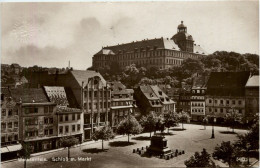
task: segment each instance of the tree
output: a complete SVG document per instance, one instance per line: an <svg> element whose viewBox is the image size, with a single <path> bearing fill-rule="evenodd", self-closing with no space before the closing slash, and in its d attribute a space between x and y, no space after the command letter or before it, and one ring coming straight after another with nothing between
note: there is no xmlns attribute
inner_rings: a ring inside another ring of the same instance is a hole
<svg viewBox="0 0 260 168"><path fill-rule="evenodd" d="M215 167L214 161L213 163L210 159L210 154L206 151L207 150L203 148L203 152L202 150L201 155L199 152L195 152L195 154L194 155L190 157L191 158L187 160L183 163L188 167Z"/></svg>
<svg viewBox="0 0 260 168"><path fill-rule="evenodd" d="M205 116L203 119L204 129L206 129L206 125L208 124L208 116Z"/></svg>
<svg viewBox="0 0 260 168"><path fill-rule="evenodd" d="M204 66L204 65L200 60L191 58L188 58L184 60L181 66L183 78L191 77L194 73L199 73L203 72Z"/></svg>
<svg viewBox="0 0 260 168"><path fill-rule="evenodd" d="M31 153L32 149L30 145L26 143L22 143L22 149L18 152L19 158L20 156L23 160L24 158L24 168L26 168L26 162L28 158L29 160Z"/></svg>
<svg viewBox="0 0 260 168"><path fill-rule="evenodd" d="M66 148L67 146L68 150L68 158L70 158L70 148L75 145L79 143L79 140L76 138L72 136L65 136L67 137L62 137L60 140L60 142L61 146Z"/></svg>
<svg viewBox="0 0 260 168"><path fill-rule="evenodd" d="M155 112L151 112L146 116L142 116L141 120L140 118L140 123L144 129L144 131L146 131L150 132L150 136L151 138L151 134L154 130L155 132L156 126L157 121L158 123L158 117Z"/></svg>
<svg viewBox="0 0 260 168"><path fill-rule="evenodd" d="M166 128L167 126L168 130L168 134L169 132L169 128L171 127L177 126L179 122L179 117L177 113L175 112L169 112L165 114L164 117L164 123Z"/></svg>
<svg viewBox="0 0 260 168"><path fill-rule="evenodd" d="M131 115L129 115L129 116L120 122L117 127L117 133L122 134L127 134L128 136L128 141L129 143L129 138L130 134L138 134L142 132L142 128L141 126L135 118Z"/></svg>
<svg viewBox="0 0 260 168"><path fill-rule="evenodd" d="M179 120L182 124L182 129L184 129L184 122L189 122L190 117L188 113L183 111L179 113Z"/></svg>
<svg viewBox="0 0 260 168"><path fill-rule="evenodd" d="M241 122L241 117L238 112L234 109L231 108L229 112L230 113L227 113L224 119L225 119L225 124L230 127L232 128L232 132L234 132L234 127L237 122Z"/></svg>
<svg viewBox="0 0 260 168"><path fill-rule="evenodd" d="M232 144L231 143L230 141L225 142L223 141L220 146L218 145L216 146L214 151L213 154L213 158L218 160L222 160L224 163L228 163L229 167L232 166L236 166L240 164L240 163L237 159L237 155L238 151L236 147Z"/></svg>
<svg viewBox="0 0 260 168"><path fill-rule="evenodd" d="M112 131L111 127L107 126L103 126L105 127L100 127L96 129L95 133L92 135L92 139L96 141L100 139L102 140L102 150L104 150L103 143L104 139L106 142L106 140L113 139L114 137L113 131Z"/></svg>

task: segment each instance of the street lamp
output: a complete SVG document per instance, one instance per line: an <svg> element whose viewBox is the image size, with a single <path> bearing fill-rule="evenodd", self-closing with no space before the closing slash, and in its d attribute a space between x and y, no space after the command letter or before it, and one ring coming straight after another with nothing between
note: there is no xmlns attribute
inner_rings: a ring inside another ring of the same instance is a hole
<svg viewBox="0 0 260 168"><path fill-rule="evenodd" d="M246 144L247 154L247 164L249 165L250 164L249 161L249 153L250 143L248 143Z"/></svg>
<svg viewBox="0 0 260 168"><path fill-rule="evenodd" d="M216 122L216 118L214 117L213 117L212 130L212 134L211 139L214 139L215 138L214 131L214 123Z"/></svg>

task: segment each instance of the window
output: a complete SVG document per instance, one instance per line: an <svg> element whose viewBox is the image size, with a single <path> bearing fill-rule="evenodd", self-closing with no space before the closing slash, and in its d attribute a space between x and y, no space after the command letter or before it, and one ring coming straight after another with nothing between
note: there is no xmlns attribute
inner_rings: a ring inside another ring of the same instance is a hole
<svg viewBox="0 0 260 168"><path fill-rule="evenodd" d="M72 125L72 132L75 132L75 125Z"/></svg>
<svg viewBox="0 0 260 168"><path fill-rule="evenodd" d="M217 100L215 100L216 105L217 104Z"/></svg>
<svg viewBox="0 0 260 168"><path fill-rule="evenodd" d="M48 124L48 118L45 117L44 120L44 124Z"/></svg>
<svg viewBox="0 0 260 168"><path fill-rule="evenodd" d="M69 131L69 126L65 126L65 133L68 133Z"/></svg>
<svg viewBox="0 0 260 168"><path fill-rule="evenodd" d="M45 106L44 109L44 113L48 113L48 106Z"/></svg>
<svg viewBox="0 0 260 168"><path fill-rule="evenodd" d="M77 114L72 114L72 119L74 122L75 119L75 115Z"/></svg>
<svg viewBox="0 0 260 168"><path fill-rule="evenodd" d="M13 115L18 115L18 109L16 107L13 111Z"/></svg>
<svg viewBox="0 0 260 168"><path fill-rule="evenodd" d="M68 115L65 115L65 121L68 121L69 117Z"/></svg>
<svg viewBox="0 0 260 168"><path fill-rule="evenodd" d="M46 128L44 131L44 135L48 135L48 131L49 132Z"/></svg>
<svg viewBox="0 0 260 168"><path fill-rule="evenodd" d="M217 109L215 109L215 112L217 112Z"/></svg>
<svg viewBox="0 0 260 168"><path fill-rule="evenodd" d="M239 108L239 113L242 114L242 110L240 109Z"/></svg>
<svg viewBox="0 0 260 168"><path fill-rule="evenodd" d="M36 118L26 118L25 121L25 125L37 125L38 123L38 119Z"/></svg>
<svg viewBox="0 0 260 168"><path fill-rule="evenodd" d="M235 105L235 100L232 100L232 104Z"/></svg>
<svg viewBox="0 0 260 168"><path fill-rule="evenodd" d="M241 100L239 100L238 103L240 106L242 104Z"/></svg>
<svg viewBox="0 0 260 168"><path fill-rule="evenodd" d="M59 118L60 120L58 121L62 122L63 120L63 116L62 114Z"/></svg>
<svg viewBox="0 0 260 168"><path fill-rule="evenodd" d="M221 107L220 112L223 113L223 109Z"/></svg>
<svg viewBox="0 0 260 168"><path fill-rule="evenodd" d="M209 112L212 112L212 110L213 109L209 108Z"/></svg>
<svg viewBox="0 0 260 168"><path fill-rule="evenodd" d="M53 111L53 106L49 106L49 113L52 113Z"/></svg>
<svg viewBox="0 0 260 168"><path fill-rule="evenodd" d="M62 134L63 132L63 126L60 126L59 129L59 133Z"/></svg>
<svg viewBox="0 0 260 168"><path fill-rule="evenodd" d="M18 122L14 122L14 127L18 127Z"/></svg>
<svg viewBox="0 0 260 168"><path fill-rule="evenodd" d="M17 142L18 138L18 135L16 135L18 134L14 135L14 140L16 140Z"/></svg>
<svg viewBox="0 0 260 168"><path fill-rule="evenodd" d="M223 100L220 100L220 104L223 104Z"/></svg>
<svg viewBox="0 0 260 168"><path fill-rule="evenodd" d="M8 116L12 116L12 109L9 109L8 112Z"/></svg>
<svg viewBox="0 0 260 168"><path fill-rule="evenodd" d="M77 124L77 130L80 131L80 124Z"/></svg>
<svg viewBox="0 0 260 168"><path fill-rule="evenodd" d="M80 120L80 114L77 114L77 120Z"/></svg>
<svg viewBox="0 0 260 168"><path fill-rule="evenodd" d="M12 141L12 136L8 136L8 141Z"/></svg>
<svg viewBox="0 0 260 168"><path fill-rule="evenodd" d="M212 101L213 100L209 99L209 103L212 103Z"/></svg>
<svg viewBox="0 0 260 168"><path fill-rule="evenodd" d="M49 123L52 124L53 122L53 118L49 118Z"/></svg>
<svg viewBox="0 0 260 168"><path fill-rule="evenodd" d="M49 134L52 135L53 133L53 129L49 129Z"/></svg>
<svg viewBox="0 0 260 168"><path fill-rule="evenodd" d="M36 113L38 113L38 108L25 108L25 114Z"/></svg>
<svg viewBox="0 0 260 168"><path fill-rule="evenodd" d="M226 104L229 105L229 100L226 100Z"/></svg>
<svg viewBox="0 0 260 168"><path fill-rule="evenodd" d="M2 109L2 116L6 116L6 109Z"/></svg>
<svg viewBox="0 0 260 168"><path fill-rule="evenodd" d="M12 122L9 122L8 124L8 128L12 128Z"/></svg>
<svg viewBox="0 0 260 168"><path fill-rule="evenodd" d="M2 130L6 129L6 123L1 123L1 128Z"/></svg>
<svg viewBox="0 0 260 168"><path fill-rule="evenodd" d="M6 139L3 135L1 138L1 143L4 143Z"/></svg>

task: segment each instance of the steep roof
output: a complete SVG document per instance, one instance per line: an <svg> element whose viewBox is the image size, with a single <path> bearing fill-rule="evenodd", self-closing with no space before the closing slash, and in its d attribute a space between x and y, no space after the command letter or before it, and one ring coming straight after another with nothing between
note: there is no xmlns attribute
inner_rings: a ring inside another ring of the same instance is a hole
<svg viewBox="0 0 260 168"><path fill-rule="evenodd" d="M109 82L109 85L112 91L112 94L126 94L131 93L131 91L130 93L128 89L127 91L125 84L124 86L121 82Z"/></svg>
<svg viewBox="0 0 260 168"><path fill-rule="evenodd" d="M16 102L20 102L21 99L22 103L39 103L50 102L48 98L43 89L44 88L16 88L14 89L10 89L11 95Z"/></svg>
<svg viewBox="0 0 260 168"><path fill-rule="evenodd" d="M158 98L160 98L161 103L164 104L172 104L175 102L171 100L157 85L151 86L153 85L150 86L153 91Z"/></svg>
<svg viewBox="0 0 260 168"><path fill-rule="evenodd" d="M86 71L82 70L72 70L74 71L70 71L70 72L74 77L77 82L78 82L79 86L82 86L82 82L84 82L84 86L83 86L84 88L87 84L89 79L90 78L97 76L100 77L103 84L106 85L106 81L105 80L101 74L95 71L87 70Z"/></svg>
<svg viewBox="0 0 260 168"><path fill-rule="evenodd" d="M259 75L255 75L255 76L250 77L247 82L246 85L246 87L259 87Z"/></svg>
<svg viewBox="0 0 260 168"><path fill-rule="evenodd" d="M55 103L60 106L67 106L73 108L79 108L79 105L78 105L75 97L73 93L73 92L69 91L71 90L70 88L66 88L62 86L44 86L45 91L47 95L50 100L51 101Z"/></svg>
<svg viewBox="0 0 260 168"><path fill-rule="evenodd" d="M163 49L167 49L180 50L178 46L171 40L166 38L157 38L153 39L150 39L139 41L123 44L112 46L104 47L104 49L112 50L114 53L118 53L120 51L124 51L126 52L133 51L136 49L140 50L141 49L146 50L148 46L150 51L150 49L154 49L154 47ZM97 53L98 55L101 51Z"/></svg>
<svg viewBox="0 0 260 168"><path fill-rule="evenodd" d="M207 55L208 53L199 45L194 44L193 51L194 53L199 54Z"/></svg>
<svg viewBox="0 0 260 168"><path fill-rule="evenodd" d="M245 86L250 74L249 72L212 72L207 83L207 94L211 95L222 96L244 96L244 90Z"/></svg>

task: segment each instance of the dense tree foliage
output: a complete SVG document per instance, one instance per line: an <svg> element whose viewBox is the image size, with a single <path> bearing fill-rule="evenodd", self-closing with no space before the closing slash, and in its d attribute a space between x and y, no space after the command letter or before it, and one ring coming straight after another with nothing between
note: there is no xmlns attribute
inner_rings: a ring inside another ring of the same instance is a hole
<svg viewBox="0 0 260 168"><path fill-rule="evenodd" d="M164 124L167 129L168 127L168 134L169 132L169 128L172 127L178 126L179 120L179 116L176 112L172 112L170 111L164 115Z"/></svg>
<svg viewBox="0 0 260 168"><path fill-rule="evenodd" d="M182 129L184 129L184 122L189 122L190 118L190 115L186 112L183 111L179 113L178 114L179 121L182 123Z"/></svg>
<svg viewBox="0 0 260 168"><path fill-rule="evenodd" d="M231 141L224 142L224 140L221 144L216 146L214 151L213 154L213 158L218 160L222 160L224 163L228 163L229 167L234 167L239 165L240 163L238 159L237 158L238 150L235 146L235 145L230 142Z"/></svg>
<svg viewBox="0 0 260 168"><path fill-rule="evenodd" d="M142 127L136 119L131 114L130 116L126 118L119 123L117 127L117 133L120 134L127 134L128 136L128 143L129 141L130 134L137 134L141 133L143 129L142 128Z"/></svg>
<svg viewBox="0 0 260 168"><path fill-rule="evenodd" d="M203 151L201 153L197 152L187 160L183 163L188 167L216 167L214 163L210 159L210 154L206 151L207 150L203 148Z"/></svg>
<svg viewBox="0 0 260 168"><path fill-rule="evenodd" d="M114 136L112 128L108 126L103 126L105 127L101 127L97 128L92 136L92 139L96 141L98 140L102 140L102 151L104 148L103 141L108 141L106 140L113 139L114 137Z"/></svg>
<svg viewBox="0 0 260 168"><path fill-rule="evenodd" d="M79 142L80 141L76 138L72 136L65 136L67 137L62 137L60 140L60 142L61 146L66 148L67 146L68 150L68 158L70 158L70 148L73 146L78 144Z"/></svg>
<svg viewBox="0 0 260 168"><path fill-rule="evenodd" d="M234 109L230 109L229 111L230 112L226 114L224 119L225 123L228 127L232 128L232 132L234 132L234 128L235 124L240 123L242 118L241 117L241 116L238 112L238 111Z"/></svg>
<svg viewBox="0 0 260 168"><path fill-rule="evenodd" d="M156 128L156 124L157 124L159 118L157 114L156 113L151 111L148 115L144 116L142 116L140 120L140 124L141 124L144 130L145 131L150 132L150 138L153 131L154 132Z"/></svg>

